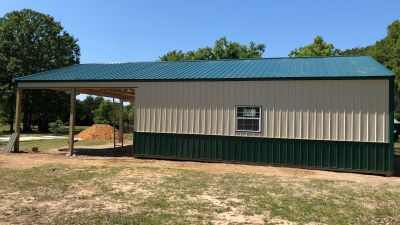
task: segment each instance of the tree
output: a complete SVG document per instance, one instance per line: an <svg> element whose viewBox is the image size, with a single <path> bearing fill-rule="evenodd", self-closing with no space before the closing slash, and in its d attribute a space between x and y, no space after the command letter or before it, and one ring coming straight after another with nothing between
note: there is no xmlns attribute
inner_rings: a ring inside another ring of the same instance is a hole
<svg viewBox="0 0 400 225"><path fill-rule="evenodd" d="M98 108L94 110L93 111L94 117L93 121L97 124L109 124L111 125L113 121L113 105L110 101L106 100L104 101L102 101Z"/></svg>
<svg viewBox="0 0 400 225"><path fill-rule="evenodd" d="M55 21L53 17L28 9L10 12L0 19L0 105L2 112L6 112L10 126L10 131L13 131L13 119L15 104L15 86L13 81L16 77L29 75L35 73L79 63L80 51L77 40L64 30L60 23ZM48 123L57 119L65 119L63 112L68 112L68 97L66 93L61 92L38 90L32 90L30 91L24 91L23 102L23 123L25 131L30 129L33 122L39 124L39 130L48 130Z"/></svg>
<svg viewBox="0 0 400 225"><path fill-rule="evenodd" d="M399 115L400 107L400 20L396 20L391 24L387 27L387 35L382 39L376 42L375 44L365 47L349 49L342 52L342 55L369 55L392 71L396 74L395 83L395 91L396 109L397 115Z"/></svg>
<svg viewBox="0 0 400 225"><path fill-rule="evenodd" d="M379 41L377 41L370 51L371 56L375 58L379 62L385 65L389 69L393 71L396 75L396 82L398 87L400 87L399 83L400 79L400 20L397 20L387 27L387 36Z"/></svg>
<svg viewBox="0 0 400 225"><path fill-rule="evenodd" d="M358 47L350 49L345 50L341 52L341 55L348 56L361 56L370 55L371 50L373 46L368 46L366 47Z"/></svg>
<svg viewBox="0 0 400 225"><path fill-rule="evenodd" d="M340 54L340 50L335 48L333 44L326 43L323 39L322 36L317 36L311 44L297 49L292 50L288 55L290 57L311 56L335 56Z"/></svg>
<svg viewBox="0 0 400 225"><path fill-rule="evenodd" d="M369 52L371 56L384 65L396 74L395 81L395 92L396 112L398 113L400 110L400 20L396 20L391 24L387 28L387 35L382 39L374 44Z"/></svg>
<svg viewBox="0 0 400 225"><path fill-rule="evenodd" d="M128 124L132 124L134 123L134 119L135 105L131 103L130 104L125 107L125 108L127 115L125 118L127 119Z"/></svg>
<svg viewBox="0 0 400 225"><path fill-rule="evenodd" d="M81 125L86 125L84 126L92 125L94 122L94 115L93 111L98 108L99 108L100 104L105 100L101 97L94 97L89 95L82 101L77 100L76 113L76 117L77 119L76 124Z"/></svg>
<svg viewBox="0 0 400 225"><path fill-rule="evenodd" d="M253 42L250 42L249 46L243 45L237 42L231 42L227 41L226 37L222 37L216 41L214 47L208 47L200 48L195 51L184 52L180 50L175 50L168 52L164 55L160 57L160 60L165 61L195 60L207 60L230 59L238 59L257 58L261 58L265 50L265 44L257 44Z"/></svg>

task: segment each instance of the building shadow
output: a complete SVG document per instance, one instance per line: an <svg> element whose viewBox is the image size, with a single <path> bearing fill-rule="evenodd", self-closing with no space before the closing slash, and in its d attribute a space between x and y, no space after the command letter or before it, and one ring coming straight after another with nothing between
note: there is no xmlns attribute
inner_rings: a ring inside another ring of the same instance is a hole
<svg viewBox="0 0 400 225"><path fill-rule="evenodd" d="M400 177L400 156L395 156L394 161L394 176L399 177Z"/></svg>
<svg viewBox="0 0 400 225"><path fill-rule="evenodd" d="M133 156L133 149L132 145L125 145L127 146L112 148L114 147L104 148L98 148L79 146L80 147L75 147L74 152L75 155L87 156L91 156L112 157L120 157ZM59 151L65 153L69 151L65 148L64 149L60 149Z"/></svg>

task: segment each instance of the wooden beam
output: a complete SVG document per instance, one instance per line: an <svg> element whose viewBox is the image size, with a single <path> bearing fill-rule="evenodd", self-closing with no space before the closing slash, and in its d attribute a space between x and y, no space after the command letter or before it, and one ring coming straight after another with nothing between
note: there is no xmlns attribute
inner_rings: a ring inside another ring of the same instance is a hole
<svg viewBox="0 0 400 225"><path fill-rule="evenodd" d="M119 141L123 147L123 118L124 110L123 101L124 100L120 99L120 108L119 125Z"/></svg>
<svg viewBox="0 0 400 225"><path fill-rule="evenodd" d="M71 90L70 97L70 111L69 130L69 154L67 155L72 156L74 153L74 137L75 119L76 101L76 90L75 88Z"/></svg>
<svg viewBox="0 0 400 225"><path fill-rule="evenodd" d="M107 88L105 89L76 89L76 93L77 92L85 94L95 95L103 97L116 98L121 98L121 92L123 101L131 101L131 99L135 97L134 93L130 92L125 92L126 89L113 89ZM57 88L52 90L63 91L70 91L70 89L61 89Z"/></svg>
<svg viewBox="0 0 400 225"><path fill-rule="evenodd" d="M14 152L19 152L20 131L21 119L21 110L22 94L22 90L21 88L17 88L16 98L16 102L15 119L15 123L16 141L14 147Z"/></svg>

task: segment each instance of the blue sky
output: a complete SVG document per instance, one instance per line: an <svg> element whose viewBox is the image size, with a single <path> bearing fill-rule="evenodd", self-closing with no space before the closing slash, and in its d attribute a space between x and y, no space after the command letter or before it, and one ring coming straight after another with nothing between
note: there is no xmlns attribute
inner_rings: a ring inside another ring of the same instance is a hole
<svg viewBox="0 0 400 225"><path fill-rule="evenodd" d="M167 51L175 49L190 50L206 46L212 46L216 39L225 36L230 40L246 43L253 41L266 44L267 48L264 57L279 57L286 56L293 49L310 43L316 35L322 35L326 41L333 43L337 47L343 49L372 44L385 36L387 26L396 19L400 19L400 0L340 0L330 1L326 0L278 1L233 0L193 1L175 0L161 1L89 0L66 0L62 1L50 0L1 0L0 5L0 17L9 11L28 8L51 15L64 26L67 31L79 39L82 63L97 62L147 61L156 60Z"/></svg>

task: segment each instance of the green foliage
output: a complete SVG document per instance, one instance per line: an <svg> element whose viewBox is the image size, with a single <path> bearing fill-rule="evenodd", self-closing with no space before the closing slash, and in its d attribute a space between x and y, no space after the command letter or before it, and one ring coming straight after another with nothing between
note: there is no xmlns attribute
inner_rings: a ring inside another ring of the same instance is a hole
<svg viewBox="0 0 400 225"><path fill-rule="evenodd" d="M327 43L323 40L322 36L317 36L311 44L291 51L288 56L291 57L313 56L335 56L340 54L340 50L335 48L333 44Z"/></svg>
<svg viewBox="0 0 400 225"><path fill-rule="evenodd" d="M134 104L130 104L126 106L125 109L127 113L127 116L125 117L127 120L128 124L133 124L134 120L135 106Z"/></svg>
<svg viewBox="0 0 400 225"><path fill-rule="evenodd" d="M369 46L365 47L358 47L350 49L345 50L341 52L341 55L348 56L361 56L370 55L370 52L372 48L372 46Z"/></svg>
<svg viewBox="0 0 400 225"><path fill-rule="evenodd" d="M164 55L160 57L160 60L165 61L195 60L207 60L230 59L236 59L257 58L261 58L265 50L265 44L257 44L253 42L250 42L249 46L243 45L239 43L227 41L226 37L222 37L216 41L214 47L208 47L200 48L195 51L184 52L180 50L179 51L175 50L168 52Z"/></svg>
<svg viewBox="0 0 400 225"><path fill-rule="evenodd" d="M394 117L396 120L400 120L400 112L396 111L394 114Z"/></svg>
<svg viewBox="0 0 400 225"><path fill-rule="evenodd" d="M98 108L92 111L93 115L94 115L93 122L96 124L109 124L111 125L113 121L114 112L113 111L113 104L112 102L107 100L102 100ZM128 104L130 105L124 106L123 113L123 120L125 124L133 124L133 122L134 112L135 108L133 104ZM115 124L118 125L119 123L120 111L120 107L119 102L115 102Z"/></svg>
<svg viewBox="0 0 400 225"><path fill-rule="evenodd" d="M396 74L395 85L396 112L400 112L400 20L397 20L387 27L387 35L382 39L378 41L373 45L361 48L355 48L343 51L341 55L369 55L385 66Z"/></svg>
<svg viewBox="0 0 400 225"><path fill-rule="evenodd" d="M375 43L370 52L371 56L375 58L376 60L384 65L396 74L395 83L395 89L396 111L400 111L400 20L397 20L387 27L387 36L379 41Z"/></svg>
<svg viewBox="0 0 400 225"><path fill-rule="evenodd" d="M61 120L57 120L54 122L49 123L49 129L52 134L58 135L62 133L63 131L63 127L64 125L62 121Z"/></svg>
<svg viewBox="0 0 400 225"><path fill-rule="evenodd" d="M397 88L400 88L400 20L397 20L387 27L387 36L374 44L370 53L372 57L373 57L378 61L383 64L397 75L396 80Z"/></svg>
<svg viewBox="0 0 400 225"><path fill-rule="evenodd" d="M113 120L113 105L110 101L106 100L107 101L102 101L97 109L93 110L94 117L93 121L97 124L112 124Z"/></svg>
<svg viewBox="0 0 400 225"><path fill-rule="evenodd" d="M13 11L4 15L0 20L0 106L3 112L3 116L8 116L8 124L12 125L15 103L15 86L12 79L20 76L24 76L52 69L79 63L80 49L77 43L77 40L64 30L60 23L55 21L53 17L28 9L24 9L20 11ZM68 107L68 97L66 93L40 90L34 90L30 91L24 91L23 102L23 118L24 130L30 130L32 123L38 124L40 130L47 130L49 122L67 117Z"/></svg>
<svg viewBox="0 0 400 225"><path fill-rule="evenodd" d="M93 97L89 95L82 101L77 100L76 109L76 115L77 121L76 119L76 124L89 126L93 124L94 115L93 110L98 109L100 105L104 100L102 97Z"/></svg>

